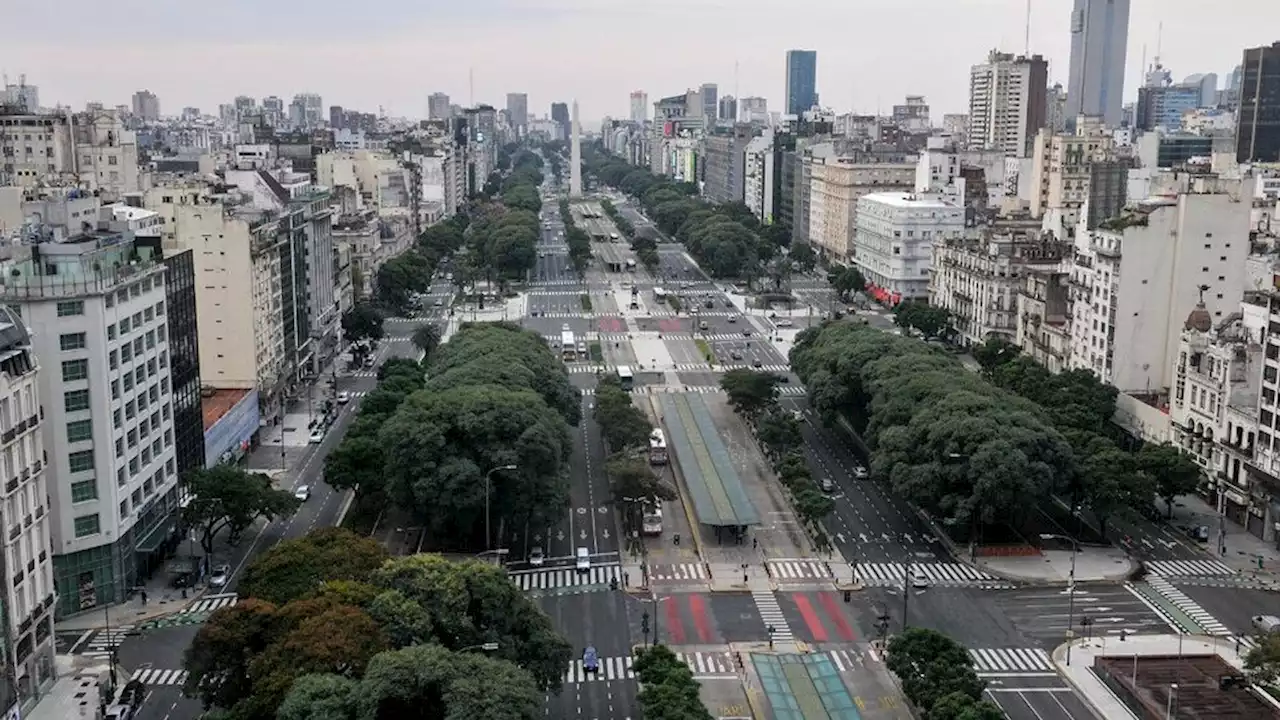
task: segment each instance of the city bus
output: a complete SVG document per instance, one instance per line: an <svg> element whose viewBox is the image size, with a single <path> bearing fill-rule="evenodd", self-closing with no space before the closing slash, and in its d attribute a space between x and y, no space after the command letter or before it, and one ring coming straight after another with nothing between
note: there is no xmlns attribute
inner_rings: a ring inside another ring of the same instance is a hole
<svg viewBox="0 0 1280 720"><path fill-rule="evenodd" d="M668 455L667 446L664 433L662 429L658 428L653 430L650 436L649 443L649 462L653 465L665 465L668 461Z"/></svg>
<svg viewBox="0 0 1280 720"><path fill-rule="evenodd" d="M572 331L566 329L561 332L561 348L564 361L573 361L577 360L577 354L574 335Z"/></svg>
<svg viewBox="0 0 1280 720"><path fill-rule="evenodd" d="M654 292L655 300L660 303L665 301L667 293L662 287L655 287L653 291Z"/></svg>
<svg viewBox="0 0 1280 720"><path fill-rule="evenodd" d="M617 367L617 375L623 389L626 390L631 390L634 386L634 374L632 370L629 366L621 365Z"/></svg>
<svg viewBox="0 0 1280 720"><path fill-rule="evenodd" d="M656 498L652 498L644 503L642 519L642 533L647 536L655 536L662 534L662 522L663 518L662 509L662 501Z"/></svg>

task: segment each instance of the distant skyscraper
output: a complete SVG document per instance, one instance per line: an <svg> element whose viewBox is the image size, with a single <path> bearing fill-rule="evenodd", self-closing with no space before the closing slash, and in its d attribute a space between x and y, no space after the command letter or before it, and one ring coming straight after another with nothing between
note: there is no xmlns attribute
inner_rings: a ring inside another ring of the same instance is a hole
<svg viewBox="0 0 1280 720"><path fill-rule="evenodd" d="M755 123L767 123L769 119L768 107L766 98L760 97L746 97L738 100L738 109L739 111L738 120L742 122Z"/></svg>
<svg viewBox="0 0 1280 720"><path fill-rule="evenodd" d="M816 51L806 50L789 50L786 55L785 113L789 115L799 115L814 106L817 102L816 77Z"/></svg>
<svg viewBox="0 0 1280 720"><path fill-rule="evenodd" d="M1237 117L1237 162L1280 162L1280 40L1272 45L1245 49L1243 57Z"/></svg>
<svg viewBox="0 0 1280 720"><path fill-rule="evenodd" d="M737 121L738 111L738 102L732 95L727 95L719 100L718 119L727 122L732 123Z"/></svg>
<svg viewBox="0 0 1280 720"><path fill-rule="evenodd" d="M439 92L430 95L428 99L428 118L434 120L441 120L448 119L452 114L449 95Z"/></svg>
<svg viewBox="0 0 1280 720"><path fill-rule="evenodd" d="M582 196L581 159L581 133L578 102L574 100L572 107L571 150L570 197L578 198Z"/></svg>
<svg viewBox="0 0 1280 720"><path fill-rule="evenodd" d="M341 129L346 126L345 119L345 112L343 107L334 105L329 107L329 124L332 129Z"/></svg>
<svg viewBox="0 0 1280 720"><path fill-rule="evenodd" d="M262 112L264 121L271 127L277 127L281 125L286 118L285 105L283 100L276 96L269 96L262 99Z"/></svg>
<svg viewBox="0 0 1280 720"><path fill-rule="evenodd" d="M704 83L699 90L699 96L701 99L701 113L706 119L707 126L713 125L718 113L718 86L714 83Z"/></svg>
<svg viewBox="0 0 1280 720"><path fill-rule="evenodd" d="M986 63L972 66L971 71L968 126L966 137L971 148L1002 151L1009 157L1029 157L1036 133L1047 124L1046 111L1047 62L1039 55L1027 57L991 51Z"/></svg>
<svg viewBox="0 0 1280 720"><path fill-rule="evenodd" d="M528 125L528 98L526 93L507 93L506 106L510 123L513 127L521 128L520 134L523 135Z"/></svg>
<svg viewBox="0 0 1280 720"><path fill-rule="evenodd" d="M570 132L570 124L569 109L567 103L552 103L551 108L551 118L558 126L559 139L568 139Z"/></svg>
<svg viewBox="0 0 1280 720"><path fill-rule="evenodd" d="M21 75L18 84L10 84L0 89L0 105L7 105L22 108L25 112L32 113L39 112L38 86L26 84L25 75Z"/></svg>
<svg viewBox="0 0 1280 720"><path fill-rule="evenodd" d="M160 114L160 110L157 96L148 90L141 90L134 93L132 100L132 106L133 114L138 118L144 121L158 121Z"/></svg>
<svg viewBox="0 0 1280 720"><path fill-rule="evenodd" d="M645 122L648 118L648 96L646 92L639 90L630 93L630 118L632 122L639 123Z"/></svg>
<svg viewBox="0 0 1280 720"><path fill-rule="evenodd" d="M1070 17L1071 48L1067 94L1067 123L1073 127L1078 115L1100 116L1107 125L1119 126L1122 114L1124 78L1130 10L1130 0L1074 0L1074 7Z"/></svg>

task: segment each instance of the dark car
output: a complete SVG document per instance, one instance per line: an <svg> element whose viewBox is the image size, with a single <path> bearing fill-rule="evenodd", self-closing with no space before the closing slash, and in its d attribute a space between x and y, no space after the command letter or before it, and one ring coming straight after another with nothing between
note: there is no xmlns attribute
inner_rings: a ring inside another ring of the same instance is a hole
<svg viewBox="0 0 1280 720"><path fill-rule="evenodd" d="M599 669L599 662L596 649L592 646L588 646L585 650L583 656L583 663L585 671L589 673L598 673Z"/></svg>

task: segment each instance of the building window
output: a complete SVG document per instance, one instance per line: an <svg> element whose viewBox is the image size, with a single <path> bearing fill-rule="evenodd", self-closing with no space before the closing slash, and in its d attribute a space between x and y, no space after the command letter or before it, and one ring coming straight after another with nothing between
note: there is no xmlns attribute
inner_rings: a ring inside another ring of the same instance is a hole
<svg viewBox="0 0 1280 720"><path fill-rule="evenodd" d="M77 420L66 423L66 427L67 441L73 443L92 439L92 420Z"/></svg>
<svg viewBox="0 0 1280 720"><path fill-rule="evenodd" d="M69 471L73 473L86 471L94 469L94 459L92 450L86 450L70 453L68 456Z"/></svg>
<svg viewBox="0 0 1280 720"><path fill-rule="evenodd" d="M96 485L96 479L83 480L85 481L73 482L71 485L71 498L73 503L92 501L98 499L98 495Z"/></svg>
<svg viewBox="0 0 1280 720"><path fill-rule="evenodd" d="M76 537L80 538L98 534L100 531L99 515L95 514L90 515L80 516L74 519L74 532Z"/></svg>
<svg viewBox="0 0 1280 720"><path fill-rule="evenodd" d="M117 336L117 324L112 324L107 327L107 334L108 340L115 340Z"/></svg>
<svg viewBox="0 0 1280 720"><path fill-rule="evenodd" d="M87 359L77 359L79 360L64 361L61 363L62 369L62 378L64 382L67 382L87 379Z"/></svg>
<svg viewBox="0 0 1280 720"><path fill-rule="evenodd" d="M129 513L129 503L127 499L121 501L119 507L121 520L127 520Z"/></svg>
<svg viewBox="0 0 1280 720"><path fill-rule="evenodd" d="M84 314L84 302L79 300L72 301L61 301L57 303L57 317L79 316Z"/></svg>
<svg viewBox="0 0 1280 720"><path fill-rule="evenodd" d="M119 321L119 327L121 335L129 333L131 329L130 319L127 316Z"/></svg>
<svg viewBox="0 0 1280 720"><path fill-rule="evenodd" d="M68 351L86 348L86 334L82 332L78 333L69 333L60 335L60 347L62 351Z"/></svg>
<svg viewBox="0 0 1280 720"><path fill-rule="evenodd" d="M87 389L68 391L64 393L64 412L74 412L88 410L90 406L89 401L89 393Z"/></svg>

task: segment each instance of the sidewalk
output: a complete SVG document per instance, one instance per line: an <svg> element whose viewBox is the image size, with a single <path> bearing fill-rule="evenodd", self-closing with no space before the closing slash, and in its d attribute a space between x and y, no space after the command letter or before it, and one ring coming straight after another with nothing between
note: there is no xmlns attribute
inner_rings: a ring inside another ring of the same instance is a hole
<svg viewBox="0 0 1280 720"><path fill-rule="evenodd" d="M957 558L982 570L1005 579L1037 584L1070 584L1072 575L1072 550L1044 550L1037 556L1001 557L978 557L975 562L969 560L966 553L961 552ZM1129 578L1137 568L1137 563L1121 550L1112 548L1104 549L1086 548L1076 554L1074 578L1075 582L1121 582Z"/></svg>
<svg viewBox="0 0 1280 720"><path fill-rule="evenodd" d="M1280 583L1280 551L1275 544L1262 540L1251 534L1241 526L1223 517L1197 495L1175 498L1172 524L1176 526L1195 524L1209 526L1210 540L1204 547L1211 556L1239 572L1275 583ZM1258 559L1263 561L1259 569ZM1225 548L1225 554L1219 551Z"/></svg>
<svg viewBox="0 0 1280 720"><path fill-rule="evenodd" d="M54 664L57 679L51 688L34 706L29 713L23 716L27 720L66 720L97 717L100 706L100 694L99 685L110 668L109 663L94 660L88 662L82 656L56 655ZM117 669L117 681L120 687L129 677Z"/></svg>

